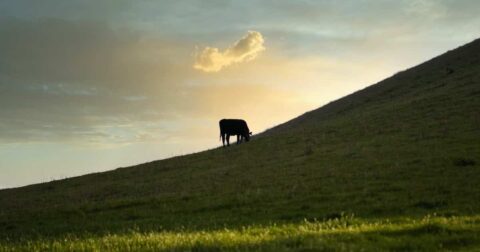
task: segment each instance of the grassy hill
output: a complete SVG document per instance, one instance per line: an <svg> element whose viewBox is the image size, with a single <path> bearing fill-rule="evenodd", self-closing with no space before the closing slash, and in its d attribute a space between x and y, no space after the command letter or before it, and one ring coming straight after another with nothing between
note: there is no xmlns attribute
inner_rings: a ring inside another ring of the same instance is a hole
<svg viewBox="0 0 480 252"><path fill-rule="evenodd" d="M228 148L221 148L115 170L18 188L0 190L0 249L81 249L122 250L130 249L171 250L284 250L331 249L340 250L381 248L398 250L479 248L480 244L480 84L480 39L431 60L278 126L256 136L251 142Z"/></svg>

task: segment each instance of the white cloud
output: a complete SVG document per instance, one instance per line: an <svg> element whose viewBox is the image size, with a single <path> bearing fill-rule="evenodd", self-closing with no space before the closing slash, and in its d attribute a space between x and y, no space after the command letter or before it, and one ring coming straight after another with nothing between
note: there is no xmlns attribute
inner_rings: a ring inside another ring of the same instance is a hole
<svg viewBox="0 0 480 252"><path fill-rule="evenodd" d="M265 50L264 43L264 39L261 33L256 31L249 31L246 35L231 46L222 52L217 48L208 47L204 48L201 52L197 52L195 56L195 61L194 68L200 70L207 72L218 72L223 68L235 63L247 62L256 58L261 51Z"/></svg>

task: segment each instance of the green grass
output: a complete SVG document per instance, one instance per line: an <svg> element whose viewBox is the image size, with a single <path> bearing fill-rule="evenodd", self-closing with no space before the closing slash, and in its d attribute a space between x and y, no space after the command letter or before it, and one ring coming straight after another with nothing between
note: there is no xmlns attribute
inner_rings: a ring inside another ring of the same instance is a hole
<svg viewBox="0 0 480 252"><path fill-rule="evenodd" d="M312 249L335 250L405 250L470 249L478 248L480 201L480 98L480 41L476 41L414 68L397 74L377 84L315 110L257 136L249 143L227 148L220 148L116 170L14 189L0 190L0 250L53 248L80 250L82 246L103 250L141 249L150 246L171 250L306 250ZM446 72L447 67L453 69L453 73ZM423 218L436 213L435 217Z"/></svg>
<svg viewBox="0 0 480 252"><path fill-rule="evenodd" d="M353 250L357 251L364 250L371 251L392 250L401 251L424 250L434 251L458 249L478 249L480 245L480 216L460 217L447 217L429 216L419 219L405 219L374 221L366 221L347 216L322 222L306 220L297 224L291 224L260 226L248 226L235 229L226 228L212 231L191 231L183 230L179 231L145 232L134 230L124 234L108 234L101 236L85 234L81 236L67 235L59 239L39 239L32 241L22 241L11 243L0 243L0 250L39 251L65 250L84 251L251 251L316 251L320 250L327 251L340 250L349 251Z"/></svg>

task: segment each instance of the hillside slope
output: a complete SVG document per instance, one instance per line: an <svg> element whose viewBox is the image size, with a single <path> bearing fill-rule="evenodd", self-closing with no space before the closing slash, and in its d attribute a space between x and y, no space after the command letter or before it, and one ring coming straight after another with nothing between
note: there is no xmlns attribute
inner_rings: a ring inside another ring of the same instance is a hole
<svg viewBox="0 0 480 252"><path fill-rule="evenodd" d="M135 228L140 230L211 229L254 224L293 223L307 219L329 219L352 214L366 219L385 217L394 218L423 216L428 214L469 216L480 212L480 143L480 39L371 86L276 127L256 137L249 143L227 148L221 148L115 170L18 188L0 191L0 238L35 235L55 235L86 232L113 233Z"/></svg>

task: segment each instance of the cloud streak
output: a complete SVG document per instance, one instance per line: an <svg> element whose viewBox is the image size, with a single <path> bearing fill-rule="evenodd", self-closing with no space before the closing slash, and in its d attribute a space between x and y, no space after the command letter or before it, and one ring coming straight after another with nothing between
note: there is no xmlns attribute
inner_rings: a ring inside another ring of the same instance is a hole
<svg viewBox="0 0 480 252"><path fill-rule="evenodd" d="M218 48L210 47L204 48L201 52L197 52L195 56L195 61L194 68L205 72L217 72L235 63L247 62L256 58L261 52L265 50L264 43L264 39L261 33L256 31L249 31L246 35L231 46L222 52Z"/></svg>

